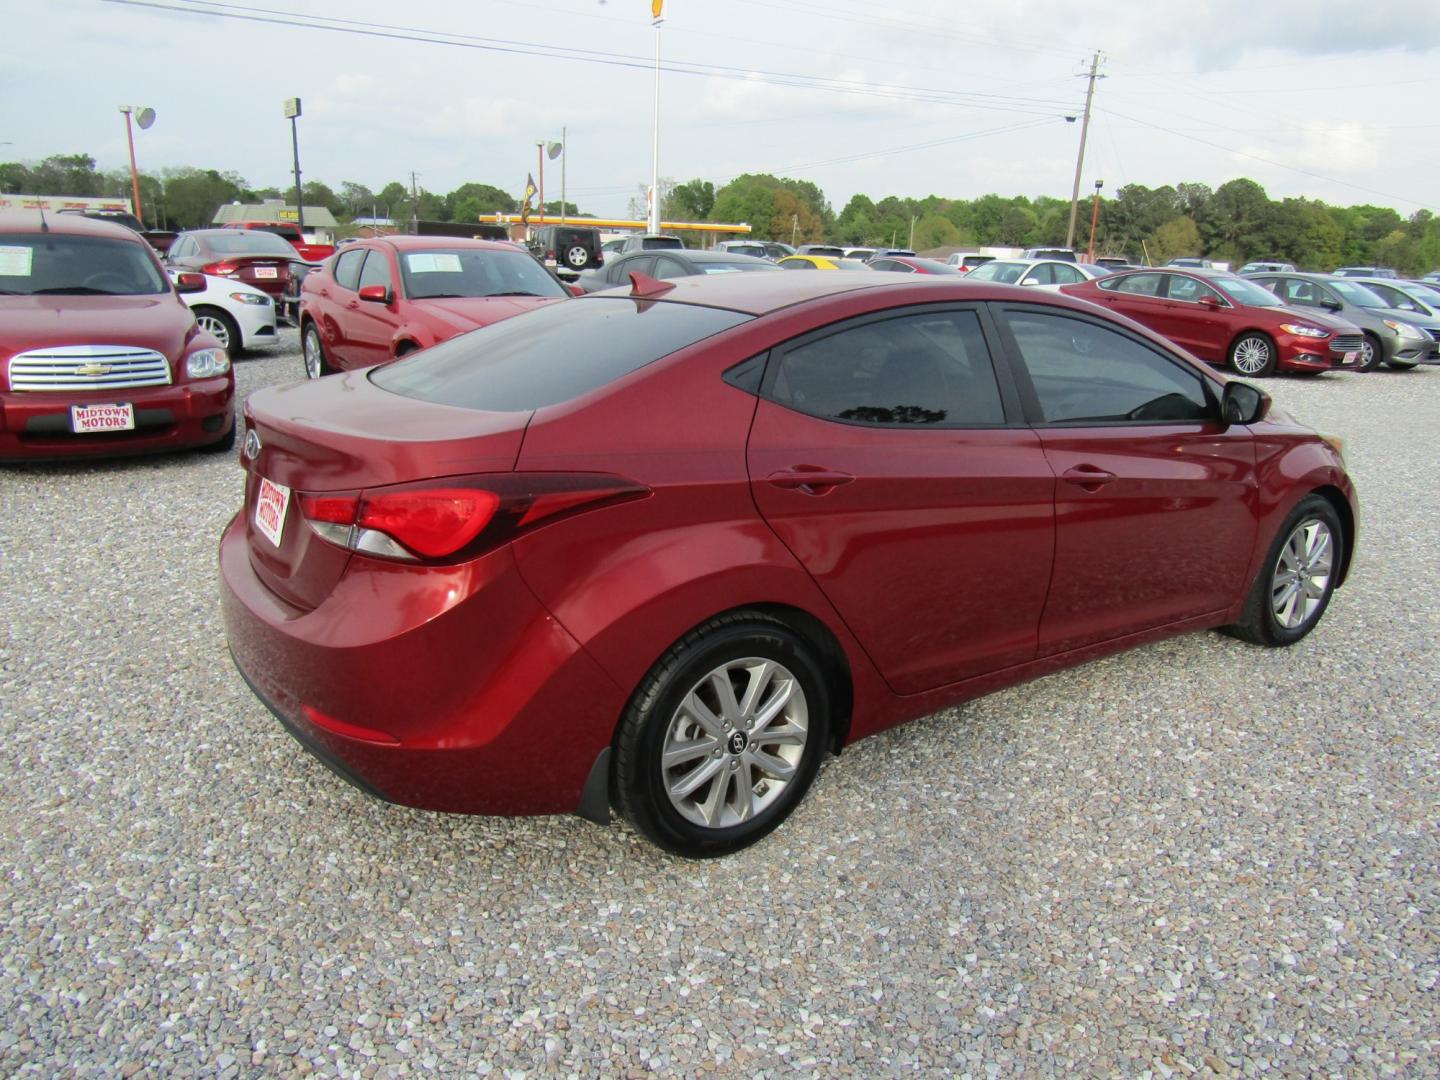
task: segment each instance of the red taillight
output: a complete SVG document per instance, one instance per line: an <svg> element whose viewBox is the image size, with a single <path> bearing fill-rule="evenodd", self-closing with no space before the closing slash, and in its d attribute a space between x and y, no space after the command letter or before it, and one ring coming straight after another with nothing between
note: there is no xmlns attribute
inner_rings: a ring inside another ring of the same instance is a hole
<svg viewBox="0 0 1440 1080"><path fill-rule="evenodd" d="M597 474L526 474L520 473L457 478L352 492L298 495L302 514L318 534L333 543L366 554L392 558L444 560L468 558L506 542L519 533L578 512L647 495L647 488L616 476Z"/></svg>
<svg viewBox="0 0 1440 1080"><path fill-rule="evenodd" d="M473 541L491 520L502 499L494 492L477 488L448 488L368 493L363 498L357 523L361 528L377 530L396 540L409 549L427 558L441 558L455 553Z"/></svg>
<svg viewBox="0 0 1440 1080"><path fill-rule="evenodd" d="M202 273L223 276L230 276L236 274L239 269L239 265L229 262L221 261L204 265L201 269Z"/></svg>

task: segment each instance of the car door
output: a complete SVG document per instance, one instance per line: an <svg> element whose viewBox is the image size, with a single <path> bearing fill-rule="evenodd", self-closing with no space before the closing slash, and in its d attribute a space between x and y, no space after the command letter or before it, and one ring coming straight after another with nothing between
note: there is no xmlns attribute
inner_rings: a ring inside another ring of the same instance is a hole
<svg viewBox="0 0 1440 1080"><path fill-rule="evenodd" d="M343 317L349 367L365 367L383 363L392 358L391 346L400 322L396 277L389 251L374 246L367 251L354 292L346 299L346 310ZM361 299L358 291L368 287L384 287L391 298L389 303Z"/></svg>
<svg viewBox="0 0 1440 1080"><path fill-rule="evenodd" d="M1211 286L1197 278L1184 274L1165 275L1164 301L1156 323L1151 326L1169 339L1199 357L1216 362L1224 360L1231 337L1232 305Z"/></svg>
<svg viewBox="0 0 1440 1080"><path fill-rule="evenodd" d="M1165 312L1163 295L1165 274L1158 272L1141 272L1137 273L1113 275L1098 282L1098 290L1105 305L1161 333L1165 318Z"/></svg>
<svg viewBox="0 0 1440 1080"><path fill-rule="evenodd" d="M307 284L305 295L307 313L318 324L332 367L346 369L361 366L362 351L351 343L352 306L358 302L356 296L361 268L369 248L363 245L351 245L341 252L330 265L333 272Z"/></svg>
<svg viewBox="0 0 1440 1080"><path fill-rule="evenodd" d="M1022 422L1014 390L997 376L982 313L976 305L954 305L856 319L816 332L771 351L746 454L756 506L782 541L806 568L896 693L915 693L1029 660L1036 654L1036 634L1052 563L1054 481L1035 432Z"/></svg>
<svg viewBox="0 0 1440 1080"><path fill-rule="evenodd" d="M1209 380L1190 364L1133 335L1079 315L1008 304L1000 313L1025 405L1056 478L1056 544L1053 576L1039 633L1039 655L1050 655L1225 609L1241 595L1256 535L1257 503L1253 442L1248 429L1219 422L1218 398Z"/></svg>

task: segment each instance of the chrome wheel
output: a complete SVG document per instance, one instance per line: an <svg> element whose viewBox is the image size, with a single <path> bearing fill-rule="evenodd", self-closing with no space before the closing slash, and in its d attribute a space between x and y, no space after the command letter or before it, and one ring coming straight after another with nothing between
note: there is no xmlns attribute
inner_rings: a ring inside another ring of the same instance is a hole
<svg viewBox="0 0 1440 1080"><path fill-rule="evenodd" d="M197 327L202 331L210 334L217 339L227 354L232 356L238 343L232 333L229 322L222 316L208 312L198 312L195 317Z"/></svg>
<svg viewBox="0 0 1440 1080"><path fill-rule="evenodd" d="M683 698L666 728L661 750L662 783L672 806L686 821L704 828L723 828L749 821L779 799L799 769L810 731L806 696L798 679L788 668L770 659L744 656L716 667L696 683Z"/></svg>
<svg viewBox="0 0 1440 1080"><path fill-rule="evenodd" d="M326 373L326 364L318 332L313 323L306 328L302 341L302 347L305 370L308 378L317 379Z"/></svg>
<svg viewBox="0 0 1440 1080"><path fill-rule="evenodd" d="M1232 363L1236 370L1243 374L1252 376L1263 373L1269 366L1271 361L1271 348L1268 342L1262 338L1251 336L1238 341L1232 353Z"/></svg>
<svg viewBox="0 0 1440 1080"><path fill-rule="evenodd" d="M1310 517L1298 523L1281 548L1273 573L1270 592L1272 612L1278 625L1286 630L1295 630L1305 625L1322 606L1329 592L1333 567L1334 539L1330 526L1324 521Z"/></svg>

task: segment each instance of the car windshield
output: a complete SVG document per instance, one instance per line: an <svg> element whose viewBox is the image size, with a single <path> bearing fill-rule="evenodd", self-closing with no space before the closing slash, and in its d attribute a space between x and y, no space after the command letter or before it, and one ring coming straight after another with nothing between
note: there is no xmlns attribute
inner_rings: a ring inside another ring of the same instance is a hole
<svg viewBox="0 0 1440 1080"><path fill-rule="evenodd" d="M992 281L1012 284L1018 281L1030 264L1021 262L1000 261L996 260L981 265L970 272L968 276L971 280Z"/></svg>
<svg viewBox="0 0 1440 1080"><path fill-rule="evenodd" d="M570 294L529 254L516 251L438 247L419 251L407 250L400 255L400 262L406 297L413 300L446 298L528 295L547 297L565 297Z"/></svg>
<svg viewBox="0 0 1440 1080"><path fill-rule="evenodd" d="M1364 286L1351 281L1341 280L1334 280L1327 282L1328 287L1347 301L1360 307L1371 308L1384 308L1390 306L1383 298L1372 290Z"/></svg>
<svg viewBox="0 0 1440 1080"><path fill-rule="evenodd" d="M377 369L370 377L373 384L396 394L431 402L485 411L528 411L572 399L619 378L673 352L749 320L752 316L724 309L615 296L598 295L543 307L450 339L409 358Z"/></svg>
<svg viewBox="0 0 1440 1080"><path fill-rule="evenodd" d="M143 243L101 237L81 236L52 231L47 233L0 234L0 295L154 295L168 292L172 288Z"/></svg>
<svg viewBox="0 0 1440 1080"><path fill-rule="evenodd" d="M228 232L213 233L203 238L202 243L212 252L224 255L272 255L298 259L297 251L284 239L270 233L257 230L236 230Z"/></svg>
<svg viewBox="0 0 1440 1080"><path fill-rule="evenodd" d="M1221 288L1234 300L1243 304L1260 307L1271 307L1282 306L1284 302L1278 295L1253 281L1236 275L1224 275L1211 278L1212 282Z"/></svg>

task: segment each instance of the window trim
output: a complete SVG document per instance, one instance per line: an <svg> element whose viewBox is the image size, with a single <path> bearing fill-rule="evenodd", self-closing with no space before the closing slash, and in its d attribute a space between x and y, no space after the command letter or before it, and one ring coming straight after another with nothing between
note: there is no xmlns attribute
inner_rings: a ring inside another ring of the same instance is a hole
<svg viewBox="0 0 1440 1080"><path fill-rule="evenodd" d="M1005 347L1005 362L1017 384L1027 425L1038 432L1067 429L1107 429L1124 430L1154 427L1224 427L1220 410L1222 380L1210 370L1159 347L1153 342L1121 326L1085 313L1046 305L1007 302L992 304L996 329ZM1024 315L1042 315L1069 319L1112 332L1159 357L1171 365L1199 378L1211 411L1208 419L1167 420L1051 421L1046 419L1027 366L1006 317L1011 312Z"/></svg>
<svg viewBox="0 0 1440 1080"><path fill-rule="evenodd" d="M757 393L758 397L782 409L822 422L874 430L892 430L909 432L1023 429L1031 426L1025 418L1021 396L1002 348L1002 342L988 305L981 302L959 302L950 301L891 308L846 318L806 332L771 346L766 355L764 370ZM809 412L774 396L773 389L783 358L789 353L831 336L874 323L912 316L949 312L970 312L976 315L996 379L1004 420L998 423L974 424L939 423L935 424L883 423L843 419ZM741 367L748 360L727 370Z"/></svg>

